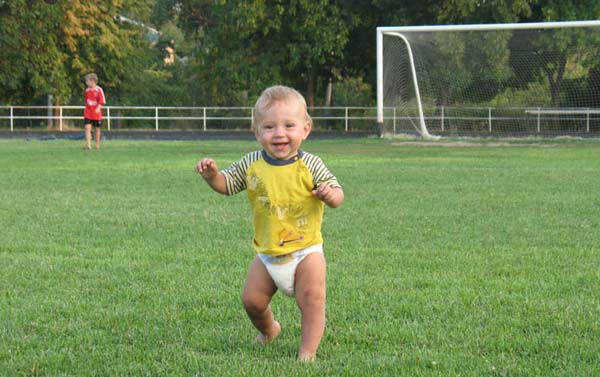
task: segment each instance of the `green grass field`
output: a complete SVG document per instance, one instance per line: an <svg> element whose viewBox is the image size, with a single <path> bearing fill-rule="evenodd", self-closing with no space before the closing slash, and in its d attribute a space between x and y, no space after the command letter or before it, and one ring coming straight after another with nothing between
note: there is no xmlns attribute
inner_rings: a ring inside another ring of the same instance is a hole
<svg viewBox="0 0 600 377"><path fill-rule="evenodd" d="M320 155L344 185L347 200L340 209L326 209L323 233L328 263L328 324L316 364L305 366L294 361L300 339L300 316L293 300L276 295L272 306L284 329L278 341L265 347L253 343L255 332L241 307L240 296L247 269L252 258L250 210L244 193L230 198L213 193L193 171L200 157L211 156L223 167L259 145L251 142L213 141L175 142L107 141L101 151L84 152L80 141L0 141L0 376L219 376L223 375L276 376L600 376L600 143L596 141L561 141L497 147L409 146L376 139L307 141L304 149Z"/></svg>

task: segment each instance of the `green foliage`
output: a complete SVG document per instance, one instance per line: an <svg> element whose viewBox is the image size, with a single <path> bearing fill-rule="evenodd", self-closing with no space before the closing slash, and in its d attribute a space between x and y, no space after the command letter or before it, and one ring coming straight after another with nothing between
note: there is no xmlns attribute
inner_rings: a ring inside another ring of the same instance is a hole
<svg viewBox="0 0 600 377"><path fill-rule="evenodd" d="M198 42L201 49L197 55L202 61L197 67L202 86L207 87L212 97L219 103L227 103L236 98L238 92L247 91L256 95L266 86L281 82L296 86L306 92L310 102L314 98L317 81L331 78L331 70L342 57L344 47L348 42L349 31L353 24L345 19L339 5L334 2L322 1L264 2L259 0L246 2L218 2L209 8L204 1L184 2L182 21L189 32L196 33L203 32Z"/></svg>
<svg viewBox="0 0 600 377"><path fill-rule="evenodd" d="M119 23L116 18L120 11L124 11L141 2L137 1L128 1L110 0L94 4L80 3L80 7L74 7L73 4L65 5L66 17L71 21L64 26L65 44L71 57L69 66L71 73L71 80L75 88L75 82L81 82L81 78L86 72L95 71L98 75L105 92L119 93L123 85L134 72L140 70L139 63L144 61L147 49L144 37L147 30L137 26L125 23ZM84 85L80 84L79 88L83 89ZM118 98L118 94L113 97Z"/></svg>
<svg viewBox="0 0 600 377"><path fill-rule="evenodd" d="M337 82L333 85L332 104L334 106L370 106L374 105L374 99L372 95L372 87L360 77L356 78L350 77L346 77Z"/></svg>
<svg viewBox="0 0 600 377"><path fill-rule="evenodd" d="M474 32L449 33L409 33L405 36L413 46L417 66L426 66L419 78L420 90L428 95L423 100L434 105L451 105L481 102L491 99L506 83L512 76L512 71L509 65L510 50L506 47L511 36L511 32L478 33ZM400 51L405 49L403 44L398 43ZM412 80L407 75L405 80ZM409 64L406 61L398 64Z"/></svg>
<svg viewBox="0 0 600 377"><path fill-rule="evenodd" d="M177 27L175 23L171 21L167 21L161 28L161 35L159 40L161 44L169 45L178 48L184 45L185 41L185 37L183 31Z"/></svg>
<svg viewBox="0 0 600 377"><path fill-rule="evenodd" d="M549 86L547 82L543 83L535 82L537 83L529 83L526 89L522 89L508 88L494 97L489 103L490 106L495 107L545 107L553 105L549 93Z"/></svg>
<svg viewBox="0 0 600 377"><path fill-rule="evenodd" d="M583 0L578 1L564 0L554 0L552 1L547 1L540 4L543 17L549 21L556 21L598 19L600 18L600 2Z"/></svg>
<svg viewBox="0 0 600 377"><path fill-rule="evenodd" d="M31 8L27 0L16 0L4 4L0 16L0 76L0 99L12 103L26 103L34 98L50 93L54 94L57 99L68 97L70 93L70 88L67 82L68 73L62 68L68 59L61 51L61 41L58 35L61 22L61 13L58 7L47 5L42 2L33 2Z"/></svg>
<svg viewBox="0 0 600 377"><path fill-rule="evenodd" d="M384 0L358 2L294 0L252 1L196 0L105 0L93 2L58 0L54 5L41 0L0 1L0 101L13 104L31 104L52 93L57 104L79 104L84 86L82 76L91 71L97 72L110 104L144 104L170 103L214 105L251 105L258 94L267 86L280 83L295 86L305 94L310 104L321 106L329 80L362 80L370 86L371 95L363 104L375 99L375 27L381 25L417 25L451 23L482 23L600 18L600 4L592 1L565 1L510 0L494 1L458 0L403 2ZM547 77L553 103L566 96L560 92L586 83L583 78L598 70L598 51L584 51L580 46L589 46L584 37L553 39L554 51L539 51L540 55L552 56L552 62L539 70L531 69L525 77L515 77L511 68L512 56L507 55L504 46L512 42L498 34L494 39L475 44L448 36L440 36L439 44L446 47L443 58L447 65L436 72L437 80L428 84L442 92L443 83L459 76L465 84L453 93L440 93L440 98L465 97L476 88L489 88L489 93L503 92L509 85L520 91L542 76ZM174 67L166 67L162 62L166 45L174 46L178 59ZM162 32L157 43L150 45L144 23ZM532 51L548 41L539 40L527 47ZM134 22L119 22L120 15L132 18ZM492 62L495 69L485 68Z"/></svg>
<svg viewBox="0 0 600 377"><path fill-rule="evenodd" d="M491 1L469 0L445 0L442 4L439 14L439 21L446 23L475 23L510 22L514 22L520 19L529 17L532 13L532 7L537 5L538 0L511 0Z"/></svg>
<svg viewBox="0 0 600 377"><path fill-rule="evenodd" d="M119 92L130 73L139 69L135 61L143 54L143 34L140 28L118 23L116 17L121 13L131 12L138 15L143 14L143 7L149 5L149 0L106 0L92 3L76 1L59 1L54 4L38 1L15 0L4 5L0 14L0 52L2 60L13 64L1 64L0 69L0 98L15 104L31 102L33 98L46 94L53 94L58 103L78 103L84 88L83 76L90 72L96 72L100 79L100 83L109 94Z"/></svg>
<svg viewBox="0 0 600 377"><path fill-rule="evenodd" d="M156 0L152 9L151 17L151 21L154 26L161 29L164 24L177 18L178 16L178 10L179 2L176 0Z"/></svg>
<svg viewBox="0 0 600 377"><path fill-rule="evenodd" d="M119 103L126 106L139 106L139 104L143 104L147 106L184 106L189 103L185 91L185 86L181 85L181 78L183 74L181 66L174 66L176 67L165 69L145 69L135 73L131 80L128 80L122 95L119 100Z"/></svg>
<svg viewBox="0 0 600 377"><path fill-rule="evenodd" d="M515 87L527 86L531 82L538 82L542 81L547 83L552 106L556 107L563 106L573 106L573 104L563 102L565 97L561 93L564 85L568 85L568 81L577 80L583 77L589 77L589 70L597 64L597 58L600 54L600 39L596 32L591 33L584 28L575 30L571 29L557 30L550 33L541 34L531 33L518 41L516 37L510 43L512 53L511 58L512 62L525 61L530 63L526 66L521 65L521 70L514 70L515 80Z"/></svg>

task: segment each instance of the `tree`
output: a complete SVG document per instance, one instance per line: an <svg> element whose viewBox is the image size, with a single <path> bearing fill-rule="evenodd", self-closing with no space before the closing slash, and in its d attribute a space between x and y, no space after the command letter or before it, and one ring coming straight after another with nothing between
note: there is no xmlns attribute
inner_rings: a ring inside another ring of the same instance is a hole
<svg viewBox="0 0 600 377"><path fill-rule="evenodd" d="M113 91L117 93L132 73L137 72L141 69L140 65L143 61L142 57L148 44L144 38L146 31L135 24L119 22L119 16L135 10L135 13L144 13L139 9L147 9L151 2L147 0L108 0L90 3L91 2L74 0L62 3L65 22L61 28L59 36L63 42L63 49L69 58L66 67L70 74L73 87L77 87L76 83L81 82L81 78L86 72L95 71L101 78L105 91ZM81 83L78 88L83 89Z"/></svg>
<svg viewBox="0 0 600 377"><path fill-rule="evenodd" d="M557 107L561 106L562 89L566 78L577 80L582 74L590 79L590 70L598 66L598 57L600 57L600 38L597 31L594 35L588 33L585 29L557 31L552 37L547 37L534 47L538 55L545 61L541 68L545 78L548 82L553 106ZM588 0L570 1L562 0L553 0L551 1L541 1L539 7L532 13L536 20L541 19L547 21L596 19L600 18L600 2Z"/></svg>
<svg viewBox="0 0 600 377"><path fill-rule="evenodd" d="M58 103L67 103L79 98L84 88L83 75L93 71L98 74L105 91L118 92L131 73L139 69L137 57L144 53L145 45L144 34L138 26L119 22L119 16L125 14L149 14L150 0L108 0L93 2L75 0L52 3L36 0L15 0L5 3L0 9L0 59L7 64L0 65L0 99L14 103L30 103L35 98L45 94L53 94Z"/></svg>
<svg viewBox="0 0 600 377"><path fill-rule="evenodd" d="M16 0L12 2L6 2L0 9L0 61L0 99L12 103L26 103L39 96L53 92L57 98L66 98L70 93L67 83L67 75L63 68L66 58L60 49L57 34L61 17L59 9L41 2L34 2L31 7L26 0Z"/></svg>
<svg viewBox="0 0 600 377"><path fill-rule="evenodd" d="M470 0L447 0L442 2L438 15L438 22L451 24L484 23L516 22L523 18L531 16L532 12L532 8L539 0L504 0L492 1Z"/></svg>
<svg viewBox="0 0 600 377"><path fill-rule="evenodd" d="M533 83L546 83L552 105L556 107L561 106L561 95L565 79L578 79L597 63L598 50L589 46L597 46L598 42L590 41L598 37L591 36L583 30L559 30L548 36L531 35L528 39L519 41L515 39L509 42L512 64L518 64L526 59L530 62L529 69L514 72L515 77L511 84L515 87L520 87L526 90ZM511 22L521 21L534 22L575 20L600 18L600 5L597 1L585 0L574 1L568 0L520 0L489 2L474 0L450 0L445 2L439 14L440 20L452 23Z"/></svg>
<svg viewBox="0 0 600 377"><path fill-rule="evenodd" d="M182 2L181 20L188 33L197 36L199 48L195 57L199 76L202 80L202 86L210 92L212 97L221 103L240 99L240 93L252 92L255 96L265 86L281 82L296 86L305 91L309 104L314 105L316 92L320 81L326 82L331 75L331 70L341 59L353 21L345 19L338 2L322 0L316 1L303 0L281 1L270 1L256 0L244 2L228 2L224 1L210 2L198 0Z"/></svg>
<svg viewBox="0 0 600 377"><path fill-rule="evenodd" d="M153 8L151 14L150 21L156 28L161 29L163 25L170 21L176 20L178 16L180 8L179 1L175 0L155 0Z"/></svg>

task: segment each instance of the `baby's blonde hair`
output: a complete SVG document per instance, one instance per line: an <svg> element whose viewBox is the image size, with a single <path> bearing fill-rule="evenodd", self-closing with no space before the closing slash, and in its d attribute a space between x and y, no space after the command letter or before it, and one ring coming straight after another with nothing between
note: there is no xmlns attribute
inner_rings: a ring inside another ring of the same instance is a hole
<svg viewBox="0 0 600 377"><path fill-rule="evenodd" d="M278 85L269 87L263 91L257 100L254 109L252 121L252 129L257 130L263 110L269 107L274 103L280 101L285 101L290 99L297 100L303 108L305 114L306 120L312 123L312 119L308 113L306 102L304 98L296 89L281 85Z"/></svg>
<svg viewBox="0 0 600 377"><path fill-rule="evenodd" d="M90 73L84 76L86 81L91 80L95 82L96 83L98 82L98 78L96 74L94 73Z"/></svg>

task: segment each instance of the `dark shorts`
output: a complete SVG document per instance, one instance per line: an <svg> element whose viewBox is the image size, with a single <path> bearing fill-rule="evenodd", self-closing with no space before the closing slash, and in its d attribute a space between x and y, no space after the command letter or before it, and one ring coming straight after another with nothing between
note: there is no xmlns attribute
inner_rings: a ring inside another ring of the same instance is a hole
<svg viewBox="0 0 600 377"><path fill-rule="evenodd" d="M101 120L93 120L86 118L84 118L84 126L88 124L90 124L94 127L101 127Z"/></svg>

